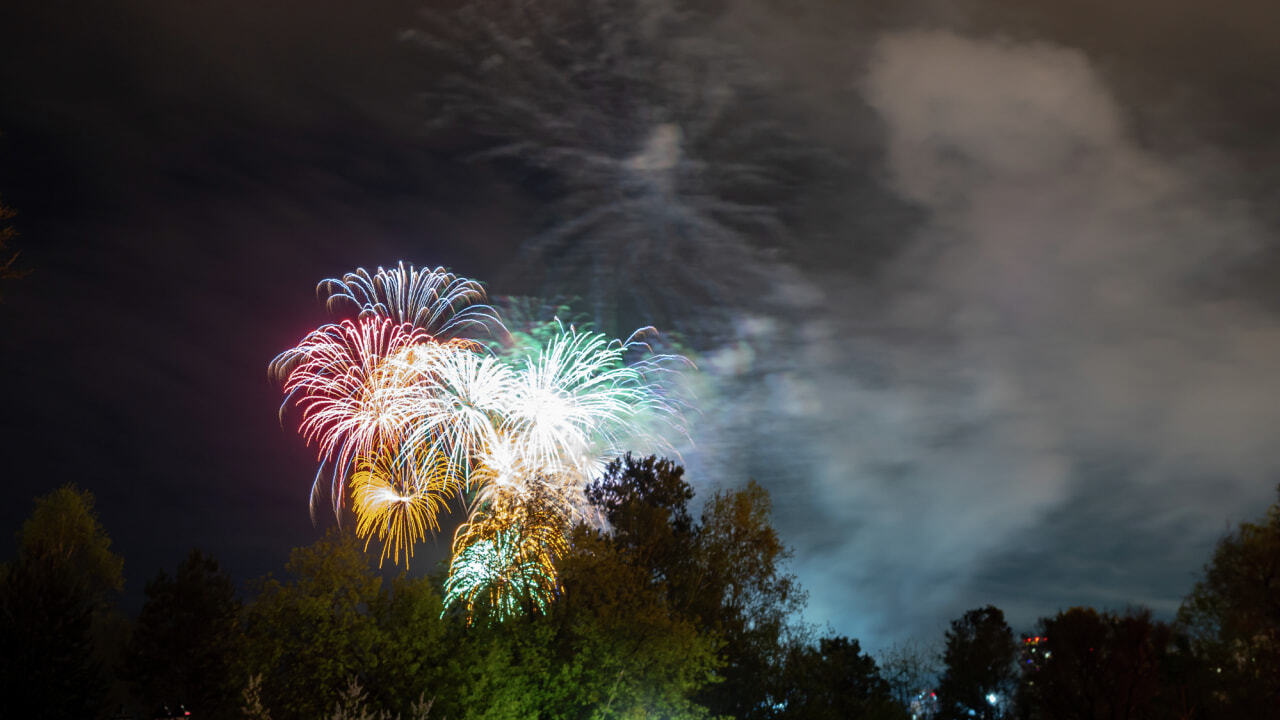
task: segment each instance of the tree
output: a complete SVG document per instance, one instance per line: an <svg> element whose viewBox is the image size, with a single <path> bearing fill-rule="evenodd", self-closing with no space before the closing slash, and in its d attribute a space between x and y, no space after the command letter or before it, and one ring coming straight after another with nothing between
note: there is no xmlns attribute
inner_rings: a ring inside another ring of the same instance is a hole
<svg viewBox="0 0 1280 720"><path fill-rule="evenodd" d="M966 720L971 717L992 720L1009 717L1017 685L1016 664L1017 645L1001 611L993 606L968 611L962 618L953 621L946 635L943 659L944 671L938 686L939 716L942 720Z"/></svg>
<svg viewBox="0 0 1280 720"><path fill-rule="evenodd" d="M904 643L893 646L885 652L880 661L881 675L889 685L891 697L903 708L910 708L920 697L922 692L931 692L936 684L939 671L937 667L935 655L915 643Z"/></svg>
<svg viewBox="0 0 1280 720"><path fill-rule="evenodd" d="M744 719L773 715L773 705L759 679L778 673L783 667L792 618L803 608L804 596L793 575L784 572L783 565L790 555L770 523L771 503L767 490L751 481L742 489L716 491L704 506L697 529L694 574L678 588L690 613L723 640L723 681L702 691L699 699L717 713ZM837 642L831 652L841 650Z"/></svg>
<svg viewBox="0 0 1280 720"><path fill-rule="evenodd" d="M111 541L98 520L94 507L94 498L90 492L68 485L36 500L32 515L25 521L20 532L20 559L65 569L69 577L99 602L105 602L111 593L120 591L123 586L123 559L110 550Z"/></svg>
<svg viewBox="0 0 1280 720"><path fill-rule="evenodd" d="M351 534L332 529L324 538L310 546L293 550L285 569L290 578L285 583L270 577L262 582L259 594L246 609L245 629L248 641L243 677L261 673L261 699L274 718L316 718L332 709L353 678L360 678L378 668L377 649L382 639L371 609L378 603L381 579L364 555L361 542Z"/></svg>
<svg viewBox="0 0 1280 720"><path fill-rule="evenodd" d="M582 526L574 529L569 553L558 562L564 591L544 616L531 615L470 632L484 650L475 662L501 672L502 683L490 683L483 673L466 679L462 704L468 717L496 717L495 708L503 707L507 718L525 713L558 718L702 717L729 713L730 702L754 711L767 699L766 671L781 668L780 634L789 612L800 596L792 578L777 567L786 553L768 522L768 494L753 484L739 491L716 493L695 523L688 506L694 495L679 466L663 459L624 457L610 465L600 480L588 488L587 497L609 523L608 533ZM710 693L725 676L737 679L731 698ZM448 702L436 706L449 716L459 710Z"/></svg>
<svg viewBox="0 0 1280 720"><path fill-rule="evenodd" d="M460 623L442 617L442 601L431 579L401 575L386 584L373 569L357 538L335 529L311 546L294 550L287 565L288 583L266 578L257 598L245 608L246 658L238 676L241 715L261 720L323 717L424 718L428 710L441 717L507 718L506 714L486 714L480 704L493 698L476 694L469 706L459 699L468 695L470 680L479 679L492 696L500 695L518 668L485 655L484 643L468 635Z"/></svg>
<svg viewBox="0 0 1280 720"><path fill-rule="evenodd" d="M110 683L106 654L101 640L108 617L110 599L123 585L123 560L110 551L110 542L94 511L91 493L66 486L36 500L34 511L19 532L19 555L15 562L4 567L0 581L0 687L0 700L6 717L55 718L97 715L104 707Z"/></svg>
<svg viewBox="0 0 1280 720"><path fill-rule="evenodd" d="M614 463L587 495L609 522L607 533L583 525L573 529L568 551L558 559L559 595L543 614L533 612L468 628L456 614L443 614L437 587L427 580L399 579L382 585L353 538L337 533L290 556L287 582L268 579L245 613L249 647L243 677L258 676L244 700L257 717L320 717L339 702L410 716L417 701L428 700L434 716L494 720L532 717L561 720L668 718L696 720L727 712L702 700L727 667L767 669L754 677L741 671L739 691L744 707L758 710L768 698L767 676L783 667L779 638L790 611L801 598L792 578L778 569L785 552L768 522L768 495L757 486L715 494L695 523L687 506L694 494L678 465L654 458L627 457ZM830 657L858 672L860 651L845 645L828 647ZM359 703L350 700L353 677L361 686Z"/></svg>
<svg viewBox="0 0 1280 720"><path fill-rule="evenodd" d="M374 653L378 659L377 665L368 671L371 704L387 712L412 718L421 702L447 696L455 681L449 662L459 660L456 650L460 643L456 634L451 637L450 622L442 618L443 605L441 597L429 578L412 578L402 574L389 583L385 583L373 610L373 618L379 630ZM442 717L460 717L462 713L446 714Z"/></svg>
<svg viewBox="0 0 1280 720"><path fill-rule="evenodd" d="M683 468L668 460L651 457L637 460L629 454L610 463L600 479L589 486L587 492L588 501L600 510L610 527L612 544L627 555L628 562L654 569L656 582L677 583L690 566L695 533L688 505L694 494L692 487L683 479Z"/></svg>
<svg viewBox="0 0 1280 720"><path fill-rule="evenodd" d="M1213 557L1179 611L1178 622L1190 634L1192 651L1212 668L1215 714L1222 717L1265 717L1280 705L1280 619L1280 501L1270 507L1261 522L1246 522L1219 542Z"/></svg>
<svg viewBox="0 0 1280 720"><path fill-rule="evenodd" d="M1042 651L1025 687L1026 704L1033 717L1048 720L1128 720L1174 717L1159 703L1166 683L1162 665L1171 645L1172 633L1169 624L1152 621L1149 609L1131 610L1122 615L1085 608L1072 608L1051 618L1042 618L1039 623Z"/></svg>
<svg viewBox="0 0 1280 720"><path fill-rule="evenodd" d="M805 599L793 576L782 569L789 555L769 521L771 506L767 491L753 482L741 489L718 491L710 497L696 523L687 507L694 490L683 478L683 468L667 460L627 456L612 463L588 492L589 499L600 509L613 530L608 540L619 552L620 561L642 569L661 590L672 609L704 633L718 640L721 682L704 686L696 698L714 713L742 718L770 717L774 711L767 684L759 680L782 672L790 619Z"/></svg>
<svg viewBox="0 0 1280 720"><path fill-rule="evenodd" d="M715 682L722 662L718 656L721 641L669 603L666 582L655 582L652 569L636 561L631 549L616 544L606 535L579 526L573 537L573 551L562 562L564 593L545 620L554 628L554 695L548 699L548 708L564 708L564 718L702 718L709 713L696 699L697 692Z"/></svg>
<svg viewBox="0 0 1280 720"><path fill-rule="evenodd" d="M238 694L244 682L238 671L238 661L244 650L244 640L240 625L241 606L231 580L214 559L193 549L172 578L162 570L146 587L146 601L141 610L131 640L127 666L138 697L147 707L164 702L184 705L199 717L213 719L238 717Z"/></svg>
<svg viewBox="0 0 1280 720"><path fill-rule="evenodd" d="M457 691L434 706L443 716L477 718L539 717L563 719L668 717L686 719L707 718L707 710L693 699L697 691L716 680L720 639L704 629L672 602L672 588L688 576L697 535L686 504L694 495L676 464L654 458L638 460L629 456L610 465L601 481L588 488L588 498L610 523L610 533L579 525L572 533L569 552L557 562L562 591L545 615L531 614L459 633L457 642L472 672L458 673Z"/></svg>
<svg viewBox="0 0 1280 720"><path fill-rule="evenodd" d="M442 645L449 649L431 669L448 683L436 693L432 711L442 716L492 720L531 717L564 720L665 717L691 720L709 715L694 699L695 692L715 680L720 641L671 607L664 580L655 579L657 573L635 560L642 554L630 548L649 546L642 530L625 545L616 544L612 536L580 525L573 532L570 550L558 562L562 592L546 613L509 617L502 621L469 627L450 615Z"/></svg>
<svg viewBox="0 0 1280 720"><path fill-rule="evenodd" d="M781 720L842 720L846 718L859 718L865 720L908 717L904 707L894 702L888 684L881 676L874 659L862 653L858 641L838 636L821 638L817 645L800 645L792 648L787 659L776 704L780 707L775 716Z"/></svg>

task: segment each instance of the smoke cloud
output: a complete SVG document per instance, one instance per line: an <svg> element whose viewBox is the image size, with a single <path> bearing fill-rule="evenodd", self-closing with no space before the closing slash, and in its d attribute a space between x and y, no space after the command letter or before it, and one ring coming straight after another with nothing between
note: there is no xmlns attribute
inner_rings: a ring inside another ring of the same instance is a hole
<svg viewBox="0 0 1280 720"><path fill-rule="evenodd" d="M811 593L811 618L877 646L946 622L970 607L995 602L1024 630L1038 617L1078 603L1110 608L1136 601L1171 614L1227 523L1254 516L1269 502L1279 463L1268 439L1280 420L1274 389L1280 342L1276 318L1242 292L1237 279L1263 245L1264 232L1245 203L1233 199L1220 167L1156 155L1137 142L1117 102L1083 53L1049 44L972 39L942 30L880 35L857 87L884 126L884 183L924 215L890 262L865 283L811 269L784 282L784 317L742 316L738 341L712 354L706 364L721 392L697 459L713 477L754 474L774 492L781 532L797 549L796 570Z"/></svg>

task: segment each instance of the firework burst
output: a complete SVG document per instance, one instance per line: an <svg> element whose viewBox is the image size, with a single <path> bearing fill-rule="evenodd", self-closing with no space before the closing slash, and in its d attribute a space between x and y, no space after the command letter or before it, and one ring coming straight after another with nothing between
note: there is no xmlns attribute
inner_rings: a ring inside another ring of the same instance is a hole
<svg viewBox="0 0 1280 720"><path fill-rule="evenodd" d="M479 304L479 284L439 270L421 273L402 263L393 271L357 272L320 284L330 292L330 307L352 306L360 317L322 326L271 362L271 372L284 381L282 412L291 402L301 410L300 435L318 447L317 485L326 468L331 475L335 512L349 493L358 537L381 544L380 562L409 563L416 544L440 529L439 517L456 497L469 515L454 537L452 562L446 590L446 606L461 606L470 623L480 616L502 618L520 611L543 610L560 591L554 561L565 553L568 529L580 522L603 525L586 500L585 487L606 462L638 438L660 442L647 420L678 417L677 408L663 396L661 377L672 357L654 354L639 334L623 341L549 320L519 343L507 333L508 351L455 335L468 328L502 328L495 311Z"/></svg>
<svg viewBox="0 0 1280 720"><path fill-rule="evenodd" d="M321 467L317 474L317 484L327 465L331 469L334 507L341 505L341 486L357 455L372 455L383 445L399 446L415 410L407 400L401 370L386 361L432 339L426 332L407 324L398 325L388 319L366 317L356 321L347 320L323 326L307 335L297 346L278 355L270 364L270 372L284 381L285 398L281 413L292 399L302 414L299 431L308 444L316 443ZM313 483L312 500L316 497Z"/></svg>
<svg viewBox="0 0 1280 720"><path fill-rule="evenodd" d="M438 517L450 499L460 495L462 482L453 465L442 455L430 453L424 458L407 457L394 447L383 447L375 456L359 458L351 482L353 509L357 518L356 535L366 540L366 550L375 535L382 545L379 568L389 556L397 565L402 559L407 568L417 542L425 541L428 532L439 531Z"/></svg>
<svg viewBox="0 0 1280 720"><path fill-rule="evenodd" d="M535 465L561 471L581 467L591 474L603 468L602 458L617 454L620 435L635 426L634 419L655 409L660 400L646 383L642 370L623 361L629 345L597 333L579 331L570 327L550 339L537 355L526 359L511 396L511 403L503 426L504 434L519 439L519 444Z"/></svg>
<svg viewBox="0 0 1280 720"><path fill-rule="evenodd" d="M501 620L511 616L534 611L544 612L561 590L555 563L567 550L564 519L552 505L542 503L536 493L534 498L499 494L482 510L475 512L467 524L460 527L454 541L453 558L445 585L445 608L459 606L470 624L485 619Z"/></svg>
<svg viewBox="0 0 1280 720"><path fill-rule="evenodd" d="M469 475L473 459L497 442L497 430L500 419L507 411L516 376L513 369L493 355L482 352L478 346L452 343L416 349L397 363L417 378L417 413L407 440L410 445L427 445L446 455Z"/></svg>
<svg viewBox="0 0 1280 720"><path fill-rule="evenodd" d="M483 303L486 296L483 287L476 281L456 276L442 268L432 270L422 269L401 262L389 270L380 266L372 273L362 267L341 277L323 280L317 287L317 293L327 295L326 304L331 311L347 306L353 307L362 317L370 315L410 324L427 332L434 337L447 338L471 331L491 332L502 327L491 307Z"/></svg>

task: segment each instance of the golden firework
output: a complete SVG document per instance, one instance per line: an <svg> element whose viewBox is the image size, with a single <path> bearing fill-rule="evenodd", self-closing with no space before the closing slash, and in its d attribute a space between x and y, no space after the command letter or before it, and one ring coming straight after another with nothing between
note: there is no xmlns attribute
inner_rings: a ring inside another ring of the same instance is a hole
<svg viewBox="0 0 1280 720"><path fill-rule="evenodd" d="M438 531L438 514L461 487L461 479L447 457L439 453L420 453L418 457L404 456L394 448L383 447L375 455L359 457L356 471L351 480L353 506L357 519L356 536L366 539L366 550L376 534L382 546L379 562L380 568L389 555L396 564L403 558L407 568L416 543L425 539L428 532Z"/></svg>
<svg viewBox="0 0 1280 720"><path fill-rule="evenodd" d="M471 520L459 528L454 540L453 557L445 587L445 606L450 607L460 603L469 624L485 619L501 620L511 616L536 610L544 612L561 590L555 561L567 552L566 527L559 503L544 502L542 498L497 492L485 507L472 513Z"/></svg>

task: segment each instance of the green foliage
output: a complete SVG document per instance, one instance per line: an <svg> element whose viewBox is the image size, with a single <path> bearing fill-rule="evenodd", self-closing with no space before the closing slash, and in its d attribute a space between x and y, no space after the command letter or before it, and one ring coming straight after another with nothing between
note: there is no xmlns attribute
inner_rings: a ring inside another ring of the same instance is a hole
<svg viewBox="0 0 1280 720"><path fill-rule="evenodd" d="M353 535L334 530L314 545L293 550L286 566L287 583L269 577L263 582L257 597L246 609L245 627L248 643L246 674L262 674L261 698L276 718L315 718L331 709L350 679L378 669L380 632L371 610L378 604L381 582L362 550L362 543Z"/></svg>
<svg viewBox="0 0 1280 720"><path fill-rule="evenodd" d="M772 704L759 679L776 675L783 666L788 631L803 607L804 597L793 575L783 571L783 565L790 555L770 523L771 503L767 491L752 481L745 488L715 492L705 505L698 526L692 575L677 588L690 615L699 619L703 626L723 640L723 683L706 688L698 698L715 712L740 718L767 717L772 713Z"/></svg>
<svg viewBox="0 0 1280 720"><path fill-rule="evenodd" d="M1190 649L1212 668L1212 706L1216 717L1262 717L1280 707L1280 605L1280 501L1270 507L1261 522L1242 523L1238 529L1221 540L1203 575L1181 607L1177 620L1190 634Z"/></svg>
<svg viewBox="0 0 1280 720"><path fill-rule="evenodd" d="M1017 646L1012 632L999 609L993 606L967 611L963 617L952 622L950 630L946 634L943 658L944 670L938 686L939 710L938 717L942 720L966 720L973 717L988 720L1010 717L1013 698L1017 687L1016 662ZM999 701L994 705L986 700L989 693L999 697Z"/></svg>
<svg viewBox="0 0 1280 720"><path fill-rule="evenodd" d="M438 699L437 707L442 716L474 718L481 720L500 720L538 717L539 708L550 706L551 690L545 674L548 648L548 629L534 624L527 626L516 620L519 631L513 631L508 622L491 626L466 628L459 621L455 621L456 633L451 635L458 651L444 671L454 682L447 693Z"/></svg>
<svg viewBox="0 0 1280 720"><path fill-rule="evenodd" d="M229 578L212 559L194 551L171 577L163 571L148 584L124 668L147 704L183 702L204 718L240 716L261 720L454 717L482 720L590 720L651 718L768 720L847 718L901 720L914 694L931 684L935 669L919 648L892 649L880 668L852 639L831 636L812 642L793 626L804 596L784 568L788 554L770 523L769 495L755 483L710 495L696 519L688 508L695 495L678 464L627 456L613 463L587 494L610 524L608 533L578 526L559 565L563 591L546 610L472 628L455 616L443 616L437 579L402 576L385 582L355 537L337 531L291 554L283 580L265 578L253 602L241 609ZM1077 607L1040 622L1043 655L1024 669L1019 693L1015 641L998 608L970 610L947 631L937 717L1039 720L1274 717L1280 702L1280 604L1280 507L1277 503L1260 522L1243 524L1221 542L1173 627L1153 620L1145 609L1118 614ZM112 619L110 601L122 585L122 563L94 512L92 495L69 486L39 498L19 535L19 556L0 570L0 716L35 718L101 716L110 686Z"/></svg>
<svg viewBox="0 0 1280 720"><path fill-rule="evenodd" d="M240 625L240 606L232 581L214 559L193 549L172 578L162 570L146 587L147 599L139 614L130 645L127 664L128 674L136 689L135 694L145 707L155 707L163 702L175 706L180 702L199 717L213 719L238 717L235 700L243 682L236 666L246 647Z"/></svg>
<svg viewBox="0 0 1280 720"><path fill-rule="evenodd" d="M692 495L675 466L650 459L632 467L634 483L596 487L595 492L615 514L617 532L608 535L581 526L573 532L569 553L558 563L564 591L545 613L517 616L502 622L463 629L460 620L449 624L447 644L453 649L442 672L453 680L454 686L438 695L434 710L443 716L502 720L520 718L559 720L666 717L691 719L708 717L707 711L693 700L696 691L715 681L720 641L671 604L664 562L675 563L669 544L677 536L690 543L691 524L683 505ZM645 483L646 470L662 475L655 483Z"/></svg>
<svg viewBox="0 0 1280 720"><path fill-rule="evenodd" d="M627 459L613 464L604 481L591 489L591 496L614 525L611 534L580 527L574 530L568 554L558 563L564 591L544 614L531 614L465 630L456 620L446 630L450 652L439 671L455 684L438 695L434 711L444 716L491 719L538 718L569 720L664 717L696 719L711 715L697 700L697 693L716 681L724 639L673 599L684 592L697 567L697 535L686 505L693 496L678 467L667 461Z"/></svg>
<svg viewBox="0 0 1280 720"><path fill-rule="evenodd" d="M68 485L36 500L34 509L19 533L19 557L5 568L0 579L0 696L5 704L5 716L35 718L93 717L104 708L110 684L103 640L111 627L108 600L122 585L122 560L110 551L110 541L94 513L92 495Z"/></svg>
<svg viewBox="0 0 1280 720"><path fill-rule="evenodd" d="M507 663L485 663L485 656L459 624L441 618L441 598L431 579L400 576L387 583L374 569L359 540L352 535L334 529L315 544L294 550L286 566L287 580L264 579L255 600L244 609L247 648L238 681L257 676L252 698L246 697L246 706L277 719L327 717L332 710L356 717L363 712L391 717L419 717L426 703L434 702L437 714L444 717L472 717L470 710L455 700L466 689L463 680L473 674L492 672L485 680L501 684L511 668ZM353 679L361 685L358 704L350 696Z"/></svg>
<svg viewBox="0 0 1280 720"><path fill-rule="evenodd" d="M694 698L713 713L744 718L771 716L773 704L764 678L776 675L782 667L789 624L804 602L795 579L782 568L789 555L769 521L771 507L767 492L754 482L741 489L715 492L695 523L687 507L695 494L683 477L683 469L670 461L627 456L610 465L602 479L588 490L588 498L600 508L613 529L607 541L618 553L618 563L636 568L664 598L671 611L718 644L719 683L703 685Z"/></svg>
<svg viewBox="0 0 1280 720"><path fill-rule="evenodd" d="M379 632L374 652L378 659L377 666L368 673L371 704L387 711L407 717L416 717L414 708L425 696L428 700L447 693L452 682L447 669L456 638L449 638L449 624L441 619L442 600L429 578L412 578L402 575L385 585L372 609L373 619Z"/></svg>
<svg viewBox="0 0 1280 720"><path fill-rule="evenodd" d="M716 680L720 638L702 631L695 622L669 603L665 583L656 580L645 566L635 562L635 549L615 544L610 537L580 528L573 538L574 552L561 563L565 594L546 621L556 627L557 665L555 680L564 707L577 709L548 717L579 718L706 717L708 712L694 701L695 692Z"/></svg>
<svg viewBox="0 0 1280 720"><path fill-rule="evenodd" d="M92 493L67 485L36 500L33 512L24 523L19 534L19 552L22 559L62 568L97 601L104 602L109 594L123 588L123 559L110 550L111 542L96 515Z"/></svg>
<svg viewBox="0 0 1280 720"><path fill-rule="evenodd" d="M589 494L612 525L609 533L579 526L559 567L563 591L544 614L529 614L476 628L445 615L436 580L403 576L384 582L355 537L336 531L292 553L283 577L262 579L252 602L239 608L231 582L213 560L194 552L172 575L162 572L152 580L130 644L127 669L146 705L183 702L205 718L241 715L259 719L425 717L428 707L434 716L491 719L599 720L661 717L695 720L745 711L741 717L778 717L776 676L788 667L788 623L804 598L781 566L788 554L769 523L769 495L756 484L710 496L696 521L688 508L694 494L679 466L665 460L626 458L615 463ZM44 687L61 688L56 715L94 714L101 706L105 675L90 632L97 607L120 582L120 564L96 521L88 494L66 489L41 500L23 532L24 559L4 574L6 613L32 621L6 624L6 641L15 648L45 641L51 632L71 656L52 664ZM809 681L809 699L793 706L845 712L887 695L871 661L854 644L839 638L799 653L791 668ZM31 573L49 568L66 570L52 586ZM6 682L29 675L26 668L11 667ZM857 692L832 704L832 698L851 687Z"/></svg>

